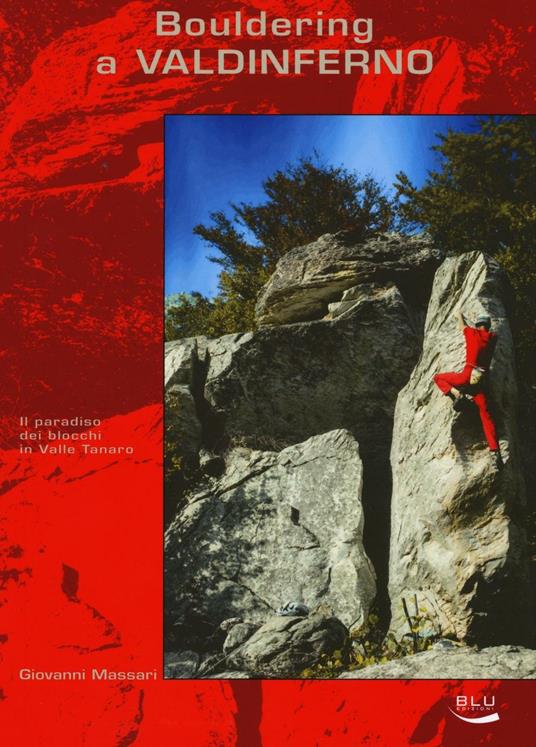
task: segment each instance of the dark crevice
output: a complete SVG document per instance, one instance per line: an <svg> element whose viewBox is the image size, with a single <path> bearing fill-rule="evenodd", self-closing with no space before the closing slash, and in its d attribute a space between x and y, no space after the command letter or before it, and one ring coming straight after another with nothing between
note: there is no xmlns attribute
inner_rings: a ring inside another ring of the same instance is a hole
<svg viewBox="0 0 536 747"><path fill-rule="evenodd" d="M363 469L362 505L364 514L363 545L376 573L376 583L377 587L375 607L380 618L380 627L387 631L391 621L391 602L388 589L391 534L392 472L390 453L394 432L394 410L396 403L396 397L393 406L393 414L389 420L384 422L375 440L370 433L353 432L359 443ZM408 381L422 353L425 319L432 288L435 267L430 267L419 287L408 279L397 278L396 284L404 300L412 328L416 334L419 346L415 359L407 372ZM401 384L399 391L406 385Z"/></svg>
<svg viewBox="0 0 536 747"><path fill-rule="evenodd" d="M181 454L182 464L181 468L175 476L166 483L164 504L165 508L164 522L166 527L171 523L183 504L185 495L192 486L202 484L204 478L200 465L200 450L204 448L210 451L215 451L217 443L222 441L223 435L223 423L221 418L216 415L204 395L204 391L210 362L208 351L201 358L198 345L192 357L192 366L191 381L189 388L194 404L195 412L201 428L201 443L195 454ZM166 421L173 416L170 403L166 399L165 416ZM209 465L209 473L212 468L216 469L216 463Z"/></svg>
<svg viewBox="0 0 536 747"><path fill-rule="evenodd" d="M432 290L433 282L438 263L434 261L429 263L426 267L422 269L420 274L416 275L412 273L401 274L396 277L395 283L403 298L407 306L416 311L427 311Z"/></svg>
<svg viewBox="0 0 536 747"><path fill-rule="evenodd" d="M214 451L219 449L224 439L224 431L223 418L215 413L209 402L206 400L204 391L210 364L210 355L207 350L202 360L199 355L195 355L193 361L193 369L191 391L194 401L197 416L201 425L202 439L202 446L210 451Z"/></svg>
<svg viewBox="0 0 536 747"><path fill-rule="evenodd" d="M361 454L363 465L363 479L362 502L364 516L363 545L376 573L376 607L381 623L381 627L387 631L391 617L391 608L388 590L388 578L392 481L391 468L388 450L372 453L363 448Z"/></svg>

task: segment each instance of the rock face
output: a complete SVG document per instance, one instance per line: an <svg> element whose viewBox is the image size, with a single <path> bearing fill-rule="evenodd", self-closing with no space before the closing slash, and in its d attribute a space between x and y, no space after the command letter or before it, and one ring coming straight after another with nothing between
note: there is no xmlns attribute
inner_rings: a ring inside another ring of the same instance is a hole
<svg viewBox="0 0 536 747"><path fill-rule="evenodd" d="M190 672L198 653L197 676L213 676L224 669L229 676L295 676L338 639L330 625L314 622L324 607L323 620L337 618L339 629L361 624L375 602L383 626L400 638L409 632L403 600L413 615L416 601L420 633L436 637L448 635L476 645L529 644L530 594L524 521L525 487L517 427L519 421L513 345L507 318L509 285L497 262L476 251L445 260L431 279L440 257L426 238L390 235L356 246L347 232L299 248L285 256L259 298L260 328L250 333L181 341L167 345L166 392L176 403L167 409L180 435L178 448L195 460L194 477L166 534L166 613L170 623L170 650L186 652L184 658L170 661L170 672ZM491 397L505 464L500 472L489 454L476 410L456 414L432 381L435 373L463 368L464 342L455 317L461 310L471 321L484 312L490 315L499 338L490 375ZM303 603L313 611L301 635L294 619L268 619L287 602Z"/></svg>
<svg viewBox="0 0 536 747"><path fill-rule="evenodd" d="M314 614L307 617L274 617L263 625L229 655L228 660L230 666L266 677L272 678L276 677L285 678L296 676L305 668L317 663L324 654L329 655L336 651L346 649L349 644L349 634L345 626L336 617L327 617L321 614Z"/></svg>
<svg viewBox="0 0 536 747"><path fill-rule="evenodd" d="M193 394L194 369L196 362L197 342L194 338L172 342L166 347L164 380L167 406L166 412L168 425L174 429L174 444L177 454L181 456L194 456L201 447L201 424L197 416L195 402Z"/></svg>
<svg viewBox="0 0 536 747"><path fill-rule="evenodd" d="M322 318L327 312L329 303L339 299L343 291L360 284L373 282L384 284L394 281L401 290L417 304L423 300L422 293L430 284L433 274L441 259L439 252L432 247L430 240L422 236L407 237L392 232L357 244L351 233L342 231L336 234L326 234L313 243L292 250L281 258L273 275L259 295L256 311L260 324L280 324Z"/></svg>
<svg viewBox="0 0 536 747"><path fill-rule="evenodd" d="M475 679L479 680L496 679L536 679L536 650L514 646L501 646L485 648L481 650L455 647L446 649L438 644L425 652L395 660L383 665L375 665L342 674L338 679Z"/></svg>
<svg viewBox="0 0 536 747"><path fill-rule="evenodd" d="M205 397L222 422L226 435L233 437L271 437L276 440L294 442L328 430L342 427L351 430L370 452L383 449L390 440L392 416L398 391L406 382L418 356L419 339L401 294L392 283L359 299L350 312L332 321L320 321L260 329L253 333L225 336L209 344L210 361L205 387Z"/></svg>
<svg viewBox="0 0 536 747"><path fill-rule="evenodd" d="M366 616L375 594L374 573L362 545L363 514L360 501L362 467L357 443L350 433L339 430L315 437L277 453L252 451L244 448L233 449L226 457L227 469L223 476L192 496L189 505L180 512L166 533L167 604L181 648L203 649L223 620L238 616L253 622L262 622L281 605L291 600L301 601L311 608L324 601L347 626L358 623Z"/></svg>
<svg viewBox="0 0 536 747"><path fill-rule="evenodd" d="M194 371L197 359L198 350L205 338L186 338L167 343L165 348L164 371L164 383L166 390L170 387L176 385L184 385L191 386L194 378Z"/></svg>
<svg viewBox="0 0 536 747"><path fill-rule="evenodd" d="M208 343L209 361L204 393L209 407L223 434L228 438L262 448L275 449L333 429L344 428L353 433L358 440L364 465L363 503L367 519L366 549L376 568L382 589L386 588L390 494L391 490L389 456L394 408L398 393L407 381L418 358L420 347L420 334L410 310L397 286L390 282L383 286L367 284L355 298L352 307L333 319L266 327L245 335L229 335Z"/></svg>
<svg viewBox="0 0 536 747"><path fill-rule="evenodd" d="M231 628L223 644L223 651L225 654L229 654L247 641L261 626L257 624L245 622L241 622Z"/></svg>
<svg viewBox="0 0 536 747"><path fill-rule="evenodd" d="M516 425L517 401L513 346L505 306L508 290L505 274L496 262L476 252L445 260L436 275L426 321L423 350L420 360L397 401L391 458L393 477L389 579L393 631L399 635L408 631L401 600L417 598L432 626L456 635L460 639L486 644L526 641L529 620L525 539L521 526L524 495ZM484 312L490 315L499 338L491 370L491 394L503 456L507 461L502 473L496 469L486 446L477 413L454 413L450 400L442 395L432 381L433 373L462 369L464 360L464 346L461 332L457 331L455 314L461 310L470 320Z"/></svg>
<svg viewBox="0 0 536 747"><path fill-rule="evenodd" d="M165 387L167 424L174 431L174 445L177 456L189 458L196 457L201 447L202 439L202 427L198 414L195 399L195 388L199 377L198 372L201 365L200 359L204 338L189 338L168 343L165 351L164 374L164 383Z"/></svg>

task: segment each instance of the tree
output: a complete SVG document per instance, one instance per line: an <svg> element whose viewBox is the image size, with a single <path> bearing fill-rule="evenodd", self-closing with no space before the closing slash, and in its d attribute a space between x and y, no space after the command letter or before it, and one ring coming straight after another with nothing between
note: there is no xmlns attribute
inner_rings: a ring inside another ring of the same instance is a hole
<svg viewBox="0 0 536 747"><path fill-rule="evenodd" d="M357 242L391 227L393 219L392 204L379 183L371 176L362 177L344 168L326 165L307 158L277 171L262 184L267 200L257 205L245 202L230 205L230 216L223 211L212 212L209 225L200 224L193 230L219 253L208 258L222 267L219 279L219 293L212 301L196 293L188 300L183 299L176 309L170 310L171 323L167 331L168 339L187 334L202 334L215 335L252 329L254 325L254 309L257 295L272 273L279 258L294 247L311 242L323 234L350 228Z"/></svg>
<svg viewBox="0 0 536 747"><path fill-rule="evenodd" d="M225 298L221 294L212 299L208 298L197 292L189 294L176 294L178 296L166 310L165 321L165 337L167 341L201 335L216 337L231 332L242 331L253 328L254 316L254 304L248 306L236 297ZM225 278L220 278L220 284L225 282Z"/></svg>
<svg viewBox="0 0 536 747"><path fill-rule="evenodd" d="M536 351L535 317L536 310L536 117L493 117L479 120L476 132L467 133L450 131L445 135L439 135L439 144L433 148L441 156L438 170L430 172L424 185L418 190L404 173L398 173L396 187L400 227L407 232L425 228L438 246L451 255L473 250L480 250L492 255L508 270L516 296L516 315L514 331L519 363L526 375L535 378L531 362Z"/></svg>

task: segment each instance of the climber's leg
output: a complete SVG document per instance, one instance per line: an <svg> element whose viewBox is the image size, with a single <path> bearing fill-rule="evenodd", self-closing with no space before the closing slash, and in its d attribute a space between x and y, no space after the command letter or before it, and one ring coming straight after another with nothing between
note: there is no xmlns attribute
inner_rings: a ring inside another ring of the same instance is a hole
<svg viewBox="0 0 536 747"><path fill-rule="evenodd" d="M473 399L479 410L481 420L485 436L490 449L495 452L499 450L499 446L497 438L495 425L489 410L487 398L485 393L482 391L474 395Z"/></svg>
<svg viewBox="0 0 536 747"><path fill-rule="evenodd" d="M464 368L464 371L460 372L445 372L437 374L433 377L435 383L438 387L445 395L449 395L453 387L455 388L468 383L469 379ZM459 394L458 389L454 393L457 397Z"/></svg>

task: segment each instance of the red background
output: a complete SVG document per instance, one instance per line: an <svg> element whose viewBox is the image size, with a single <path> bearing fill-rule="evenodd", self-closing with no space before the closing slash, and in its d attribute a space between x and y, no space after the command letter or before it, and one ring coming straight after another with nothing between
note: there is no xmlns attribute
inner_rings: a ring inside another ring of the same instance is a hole
<svg viewBox="0 0 536 747"><path fill-rule="evenodd" d="M148 746L161 745L265 747L284 745L502 745L528 742L536 723L529 704L533 682L364 681L306 682L203 681L124 684L97 682L20 682L19 668L65 670L98 667L161 670L162 554L161 371L163 113L523 113L533 111L533 69L530 65L531 20L528 2L467 4L459 0L351 2L253 2L248 7L232 2L164 2L4 0L0 14L3 61L0 76L0 159L2 268L2 339L0 348L3 451L0 458L2 570L0 650L3 668L0 697L1 734L7 743L30 745ZM195 46L154 37L154 10L172 8L190 17L243 8L289 17L313 15L320 6L329 15L374 17L374 47L427 47L434 51L434 73L421 77L332 77L327 84L313 74L289 78L143 76L132 50ZM19 455L17 418L23 416L102 418L107 443L135 445L131 457ZM490 726L464 725L448 712L454 694L495 692L501 720ZM117 54L118 75L98 76L94 71L97 56Z"/></svg>

